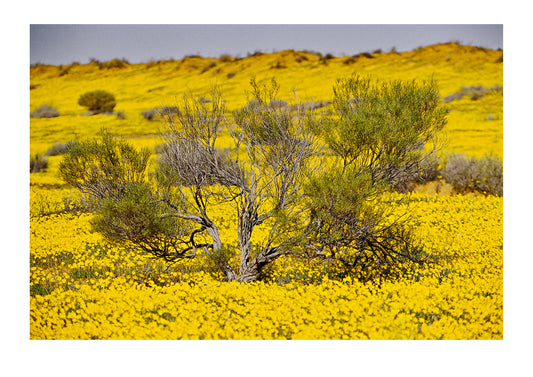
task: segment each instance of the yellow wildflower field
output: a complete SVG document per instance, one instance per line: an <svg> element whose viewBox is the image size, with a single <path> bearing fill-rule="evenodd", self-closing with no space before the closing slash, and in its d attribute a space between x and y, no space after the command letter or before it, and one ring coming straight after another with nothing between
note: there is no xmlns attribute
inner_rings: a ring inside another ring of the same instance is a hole
<svg viewBox="0 0 533 377"><path fill-rule="evenodd" d="M389 200L402 202L416 220L419 236L426 251L435 258L435 262L413 270L398 282L362 283L348 276L342 278L333 265L325 275L314 263L281 259L270 268L263 282L250 283L219 283L216 270L205 257L183 265L166 265L130 250L108 245L98 235L91 232L89 223L92 215L58 215L45 218L33 218L31 222L30 313L30 338L35 339L503 339L503 207L502 198L477 196L444 196L421 194L394 194ZM227 221L221 231L224 238L231 244L232 221Z"/></svg>
<svg viewBox="0 0 533 377"><path fill-rule="evenodd" d="M418 192L407 194L389 193L380 198L401 213L408 213L429 263L419 266L407 266L400 280L363 283L334 264L321 266L315 261L281 257L265 270L262 281L253 283L223 283L219 272L211 260L203 255L191 261L167 264L126 247L110 244L91 230L92 213L53 214L68 205L74 208L80 195L61 181L56 173L62 156L49 157L48 171L30 174L30 339L503 339L503 198L494 196L437 194ZM263 81L275 76L281 86L280 98L291 100L294 88L302 100L329 100L332 96L331 87L337 78L355 73L374 76L383 79L437 79L442 97L461 91L463 86L481 85L486 88L503 85L502 52L444 43L404 53L373 54L373 57L338 57L326 60L307 52L285 51L240 59L192 58L127 66L123 69L100 70L96 64L73 65L67 75L60 75L59 67L41 65L31 68L30 111L44 104L55 106L62 115L56 118L30 119L30 152L42 154L55 143L94 136L103 126L138 147L155 148L160 142L161 123L145 120L139 112L163 105L171 105L188 89L203 96L215 82L220 85L230 110L243 106L248 99L245 92L251 76ZM503 157L503 91L492 91L477 100L464 96L447 104L450 109L445 152L462 152L474 156L489 154ZM85 116L76 99L85 92L98 89L110 91L117 97L117 111L125 111L125 119L110 115ZM225 206L218 206L213 213L225 245L236 248L235 216ZM267 235L260 227L251 241L261 243Z"/></svg>

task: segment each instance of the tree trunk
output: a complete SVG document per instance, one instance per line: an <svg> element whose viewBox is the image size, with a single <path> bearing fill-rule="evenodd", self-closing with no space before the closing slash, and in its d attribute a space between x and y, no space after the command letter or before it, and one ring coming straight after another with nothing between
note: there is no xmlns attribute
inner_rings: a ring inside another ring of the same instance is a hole
<svg viewBox="0 0 533 377"><path fill-rule="evenodd" d="M241 270L241 273L237 280L237 281L242 282L251 282L256 281L259 279L260 267L257 262L257 259L255 259L251 262L250 262L244 270Z"/></svg>

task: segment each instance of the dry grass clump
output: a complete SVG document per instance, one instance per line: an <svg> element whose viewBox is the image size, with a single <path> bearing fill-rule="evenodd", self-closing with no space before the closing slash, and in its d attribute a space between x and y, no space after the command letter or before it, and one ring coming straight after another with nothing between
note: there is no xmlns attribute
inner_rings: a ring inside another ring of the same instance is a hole
<svg viewBox="0 0 533 377"><path fill-rule="evenodd" d="M30 158L30 173L36 173L44 171L48 168L48 160L46 156L36 154L34 158Z"/></svg>
<svg viewBox="0 0 533 377"><path fill-rule="evenodd" d="M448 157L446 166L442 171L442 177L453 186L455 190L462 193L472 191L476 191L499 196L503 196L503 163L500 158L489 156L484 156L480 158L468 157L463 154L455 154Z"/></svg>
<svg viewBox="0 0 533 377"><path fill-rule="evenodd" d="M46 118L57 117L60 115L59 111L54 108L54 107L46 105L41 105L41 106L32 112L30 113L30 117L35 118Z"/></svg>
<svg viewBox="0 0 533 377"><path fill-rule="evenodd" d="M482 98L486 93L493 91L503 91L503 87L498 85L492 87L486 88L481 85L475 86L463 86L461 90L455 93L448 95L443 98L444 103L448 103L454 100L460 100L463 96L468 95L471 100L478 100Z"/></svg>

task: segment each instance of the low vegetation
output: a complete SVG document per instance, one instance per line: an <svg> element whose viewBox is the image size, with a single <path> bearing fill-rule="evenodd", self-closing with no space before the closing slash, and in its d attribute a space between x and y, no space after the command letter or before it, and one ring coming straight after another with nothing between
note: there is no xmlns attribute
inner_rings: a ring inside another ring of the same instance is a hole
<svg viewBox="0 0 533 377"><path fill-rule="evenodd" d="M101 90L87 92L80 96L77 103L81 106L87 107L91 114L112 113L114 108L116 105L116 101L114 95L105 91Z"/></svg>
<svg viewBox="0 0 533 377"><path fill-rule="evenodd" d="M54 107L46 105L42 105L36 109L32 112L30 113L30 117L35 118L48 118L57 117L61 114Z"/></svg>

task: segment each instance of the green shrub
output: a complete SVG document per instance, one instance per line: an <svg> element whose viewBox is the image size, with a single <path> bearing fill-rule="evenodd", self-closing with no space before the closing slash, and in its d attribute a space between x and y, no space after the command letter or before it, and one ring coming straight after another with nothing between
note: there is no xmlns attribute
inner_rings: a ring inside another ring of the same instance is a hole
<svg viewBox="0 0 533 377"><path fill-rule="evenodd" d="M57 117L60 115L58 111L54 107L46 105L43 105L38 108L32 112L30 113L30 117L35 118L46 118Z"/></svg>
<svg viewBox="0 0 533 377"><path fill-rule="evenodd" d="M96 91L88 92L80 96L77 103L81 106L87 107L89 111L93 114L108 113L112 113L116 103L115 97L111 94L105 91L101 90Z"/></svg>

